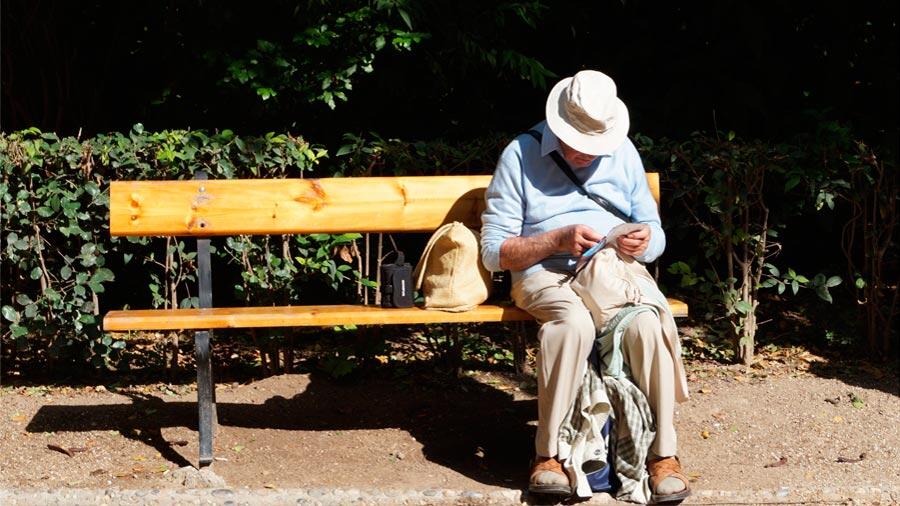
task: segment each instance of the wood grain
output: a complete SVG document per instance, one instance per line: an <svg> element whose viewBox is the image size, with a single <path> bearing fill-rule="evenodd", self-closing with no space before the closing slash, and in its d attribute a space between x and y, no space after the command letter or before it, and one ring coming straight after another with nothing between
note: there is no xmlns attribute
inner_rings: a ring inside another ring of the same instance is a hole
<svg viewBox="0 0 900 506"><path fill-rule="evenodd" d="M484 208L484 192L492 176L443 176L242 180L122 181L112 182L110 190L110 233L114 236L215 236L221 235L368 232L429 232L450 221L460 221L474 228L480 228L480 215ZM657 203L659 198L659 179L657 173L648 173L648 181Z"/></svg>
<svg viewBox="0 0 900 506"><path fill-rule="evenodd" d="M480 227L480 215L484 208L484 193L491 176L477 176L443 176L252 180L123 181L112 182L110 192L110 231L113 236L213 236L217 235L370 232L431 232L445 222L457 220L475 228ZM521 321L533 319L526 312L511 306L483 305L471 311L456 313L424 310L420 308L396 309L354 305L303 306L110 311L104 319L104 330L109 331L144 330L177 330L269 327L443 323ZM680 300L668 299L675 317L688 316L688 306ZM655 199L659 203L659 174L647 173L648 182Z"/></svg>
<svg viewBox="0 0 900 506"><path fill-rule="evenodd" d="M110 311L103 320L104 331L149 330L172 330L312 326L402 324L479 322L524 321L533 319L529 314L514 306L482 305L470 311L457 313L427 310L416 307L403 309L355 305L318 305L312 306L250 307L198 309ZM687 316L687 304L674 299L669 299L669 304L675 317Z"/></svg>

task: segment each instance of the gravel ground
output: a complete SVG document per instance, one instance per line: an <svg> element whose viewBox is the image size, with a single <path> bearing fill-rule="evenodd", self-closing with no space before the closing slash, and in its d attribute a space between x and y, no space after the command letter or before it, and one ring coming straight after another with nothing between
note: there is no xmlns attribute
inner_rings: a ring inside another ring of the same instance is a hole
<svg viewBox="0 0 900 506"><path fill-rule="evenodd" d="M505 490L490 492L439 489L411 490L388 489L376 490L318 488L310 489L289 489L285 490L212 488L185 490L159 489L75 489L42 491L38 490L0 490L0 504L12 506L97 505L128 504L165 505L175 504L248 505L280 505L291 504L317 506L358 505L503 505L542 504L517 490ZM682 504L750 505L757 504L799 504L888 505L900 503L900 488L894 487L889 489L869 487L851 489L830 488L819 490L791 490L723 491L701 490ZM631 504L616 501L606 494L599 494L590 500L577 504L592 505L618 505Z"/></svg>
<svg viewBox="0 0 900 506"><path fill-rule="evenodd" d="M0 505L96 504L517 504L534 501L523 495L536 411L532 383L509 374L477 372L451 384L415 374L402 381L389 374L352 382L338 382L307 374L284 375L243 383L218 384L219 425L215 442L217 462L200 473L191 466L197 456L195 394L192 385L79 386L5 385L0 391ZM798 350L768 358L752 368L699 363L689 364L691 400L678 407L679 448L694 494L687 504L900 504L900 390L896 370L862 364L831 362ZM587 504L616 504L608 495L598 495Z"/></svg>

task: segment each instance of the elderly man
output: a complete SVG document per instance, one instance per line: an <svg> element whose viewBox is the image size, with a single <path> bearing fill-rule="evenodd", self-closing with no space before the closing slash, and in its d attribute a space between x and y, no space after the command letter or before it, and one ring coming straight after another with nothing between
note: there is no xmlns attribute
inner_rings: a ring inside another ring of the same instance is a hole
<svg viewBox="0 0 900 506"><path fill-rule="evenodd" d="M613 246L638 277L652 279L641 264L655 260L665 249L665 236L637 149L628 139L629 119L627 107L617 96L615 82L601 72L585 70L556 84L546 101L546 120L508 144L501 156L486 195L481 241L483 263L490 271L511 270L513 298L516 304L533 315L540 325L538 365L538 426L535 443L536 456L528 484L531 492L564 495L573 493L572 477L565 472L558 456L557 440L560 427L584 378L588 358L599 329L583 293L573 287L574 271L580 255L603 239L612 228L628 220L639 225L636 230L618 238ZM620 350L635 383L646 396L657 423L657 435L650 448L647 467L653 502L681 501L691 493L677 457L677 442L673 419L675 402L688 398L677 335L665 331L663 318L645 312L633 319L624 333Z"/></svg>

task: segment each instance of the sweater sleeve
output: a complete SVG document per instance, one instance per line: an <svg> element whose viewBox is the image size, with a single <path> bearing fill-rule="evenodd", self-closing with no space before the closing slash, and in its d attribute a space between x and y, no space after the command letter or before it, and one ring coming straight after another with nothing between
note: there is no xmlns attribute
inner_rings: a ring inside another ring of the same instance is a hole
<svg viewBox="0 0 900 506"><path fill-rule="evenodd" d="M500 247L506 239L520 235L522 231L524 204L522 192L522 159L519 140L510 143L501 155L491 181L485 194L486 208L482 215L481 246L481 256L484 267L491 272L500 271Z"/></svg>

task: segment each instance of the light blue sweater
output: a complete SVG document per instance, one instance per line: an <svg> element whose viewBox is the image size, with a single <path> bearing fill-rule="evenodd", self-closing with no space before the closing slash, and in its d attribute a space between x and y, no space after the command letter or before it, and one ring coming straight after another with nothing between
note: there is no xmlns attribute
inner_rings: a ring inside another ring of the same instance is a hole
<svg viewBox="0 0 900 506"><path fill-rule="evenodd" d="M544 133L540 144L528 134L519 135L503 151L486 194L486 209L482 215L481 247L483 264L490 272L500 271L500 247L507 238L518 236L528 237L573 224L585 224L604 236L622 221L582 194L555 163L549 153L560 148L558 139L543 121L533 128ZM572 169L588 191L602 196L633 220L650 226L651 236L647 250L638 260L646 263L655 260L665 249L665 237L656 203L649 188L641 159L632 142L627 140L611 155L598 157L589 167ZM512 271L512 282L539 270L574 270L577 258L566 254L555 254L522 271Z"/></svg>

